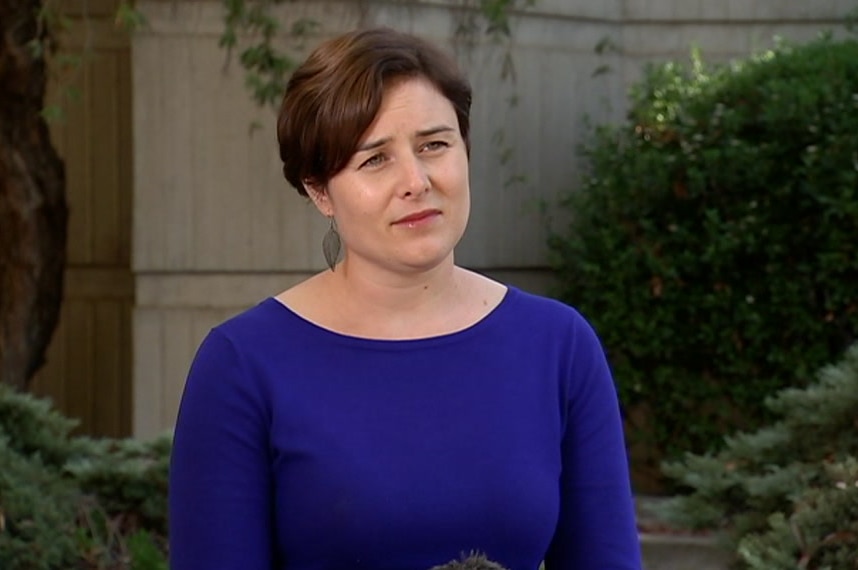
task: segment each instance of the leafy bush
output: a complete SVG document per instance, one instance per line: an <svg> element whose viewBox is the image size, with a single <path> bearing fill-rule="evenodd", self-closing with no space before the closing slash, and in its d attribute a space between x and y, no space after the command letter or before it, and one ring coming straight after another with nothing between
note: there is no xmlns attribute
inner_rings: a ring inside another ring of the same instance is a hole
<svg viewBox="0 0 858 570"><path fill-rule="evenodd" d="M165 437L146 443L129 440L96 440L70 435L75 423L52 410L47 402L16 392L0 383L0 544L0 568L12 570L34 570L68 568L108 570L132 568L136 570L166 570L166 490L170 439Z"/></svg>
<svg viewBox="0 0 858 570"><path fill-rule="evenodd" d="M591 168L582 185L564 200L563 209L572 219L567 229L549 239L561 285L557 296L579 308L601 333L630 419L646 417L645 425L630 425L629 438L645 436L649 445L661 452L700 451L719 447L723 432L752 428L771 418L761 402L782 387L799 385L819 367L837 357L858 334L858 42L823 38L802 46L782 46L730 66L707 66L697 56L689 67L674 63L650 67L632 93L631 109L625 125L598 128L583 152Z"/></svg>
<svg viewBox="0 0 858 570"><path fill-rule="evenodd" d="M682 460L665 464L665 472L691 490L690 494L669 501L664 512L673 522L692 527L718 527L728 531L742 568L758 570L831 569L853 569L858 558L858 378L858 346L856 342L839 364L822 369L817 382L804 389L785 389L766 402L780 420L754 433L744 433L727 439L727 446L716 455L688 455Z"/></svg>

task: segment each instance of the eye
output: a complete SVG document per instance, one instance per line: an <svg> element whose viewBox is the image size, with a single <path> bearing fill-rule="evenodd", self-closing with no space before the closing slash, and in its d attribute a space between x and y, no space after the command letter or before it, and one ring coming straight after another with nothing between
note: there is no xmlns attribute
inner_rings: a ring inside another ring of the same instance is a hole
<svg viewBox="0 0 858 570"><path fill-rule="evenodd" d="M432 141L428 142L422 146L422 150L425 150L430 152L440 150L446 148L450 146L448 142L441 140Z"/></svg>
<svg viewBox="0 0 858 570"><path fill-rule="evenodd" d="M373 155L360 164L359 168L380 166L385 160L385 156L381 153Z"/></svg>

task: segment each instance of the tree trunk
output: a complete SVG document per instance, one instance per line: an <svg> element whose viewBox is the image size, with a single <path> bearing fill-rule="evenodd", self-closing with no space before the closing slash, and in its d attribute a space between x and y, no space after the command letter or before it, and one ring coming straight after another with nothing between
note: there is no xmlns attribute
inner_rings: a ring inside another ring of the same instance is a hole
<svg viewBox="0 0 858 570"><path fill-rule="evenodd" d="M62 296L68 214L65 199L65 177L63 164L51 142L47 125L42 116L46 86L45 50L34 50L34 44L45 45L49 37L38 19L42 0L0 0L0 381L22 390L27 389L31 379L44 362L46 351L57 323Z"/></svg>

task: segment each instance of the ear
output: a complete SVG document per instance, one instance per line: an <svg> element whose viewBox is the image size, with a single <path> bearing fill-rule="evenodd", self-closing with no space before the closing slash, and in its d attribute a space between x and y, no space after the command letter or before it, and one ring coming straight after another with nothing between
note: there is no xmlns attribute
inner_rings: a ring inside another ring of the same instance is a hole
<svg viewBox="0 0 858 570"><path fill-rule="evenodd" d="M303 184L306 192L314 204L323 216L330 218L333 214L333 208L328 194L326 188L310 180L305 180Z"/></svg>

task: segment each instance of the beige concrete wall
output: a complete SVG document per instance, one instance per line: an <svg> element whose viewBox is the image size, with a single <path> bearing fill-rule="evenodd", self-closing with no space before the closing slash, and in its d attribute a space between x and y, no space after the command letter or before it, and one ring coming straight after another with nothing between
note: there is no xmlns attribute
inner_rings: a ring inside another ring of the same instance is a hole
<svg viewBox="0 0 858 570"><path fill-rule="evenodd" d="M248 97L239 65L227 62L217 43L221 25L221 2L140 0L137 4L151 23L133 41L135 164L133 263L137 283L134 322L134 432L146 437L172 425L185 373L198 342L213 324L323 267L319 244L326 226L315 211L282 181L274 138L274 112L256 108ZM511 55L516 81L500 80L504 48L482 41L472 46L454 38L461 20L460 0L316 2L286 2L278 8L284 26L305 16L323 23L321 37L359 25L386 24L427 36L453 47L474 84L472 171L473 213L467 235L457 253L459 261L527 289L542 292L548 288L545 220L539 208L574 186L579 166L575 149L583 137L582 117L598 122L620 118L625 110L625 92L645 61L685 57L694 42L710 56L723 60L768 45L774 35L806 39L834 22L852 6L849 0L543 0L515 16ZM606 37L617 50L599 56L593 48ZM593 76L604 65L611 71ZM250 134L253 122L262 126Z"/></svg>
<svg viewBox="0 0 858 570"><path fill-rule="evenodd" d="M34 379L31 392L51 400L60 412L78 421L78 432L96 436L125 437L131 432L131 325L134 285L131 269L132 127L131 107L130 36L117 28L113 19L120 0L62 0L51 3L51 10L63 15L66 25L60 27L58 40L63 56L50 59L47 103L61 108L62 118L49 121L52 139L66 166L66 196L69 208L67 255L60 319L46 355L46 363ZM69 65L64 57L80 57L81 65Z"/></svg>

